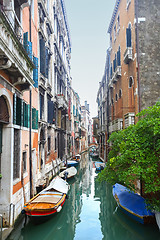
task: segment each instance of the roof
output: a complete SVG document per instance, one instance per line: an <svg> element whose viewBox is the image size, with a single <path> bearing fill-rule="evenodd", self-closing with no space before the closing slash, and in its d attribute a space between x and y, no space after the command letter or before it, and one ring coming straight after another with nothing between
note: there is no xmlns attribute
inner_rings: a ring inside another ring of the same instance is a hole
<svg viewBox="0 0 160 240"><path fill-rule="evenodd" d="M113 26L114 20L115 22L115 17L117 13L119 5L119 4L121 0L116 0L115 6L113 12L109 26L108 31L108 33L112 33L111 32Z"/></svg>

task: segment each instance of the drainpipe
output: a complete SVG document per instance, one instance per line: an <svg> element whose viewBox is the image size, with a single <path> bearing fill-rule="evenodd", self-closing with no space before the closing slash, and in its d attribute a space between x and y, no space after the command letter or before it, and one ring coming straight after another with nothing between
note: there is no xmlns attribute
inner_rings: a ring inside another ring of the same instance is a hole
<svg viewBox="0 0 160 240"><path fill-rule="evenodd" d="M32 135L31 137L32 131L32 88L31 86L29 91L30 95L29 97L30 101L30 122L29 137L29 158L30 174L30 198L34 197L33 196L33 183L32 168ZM30 2L29 9L29 29L30 43L32 39L31 38L31 4Z"/></svg>

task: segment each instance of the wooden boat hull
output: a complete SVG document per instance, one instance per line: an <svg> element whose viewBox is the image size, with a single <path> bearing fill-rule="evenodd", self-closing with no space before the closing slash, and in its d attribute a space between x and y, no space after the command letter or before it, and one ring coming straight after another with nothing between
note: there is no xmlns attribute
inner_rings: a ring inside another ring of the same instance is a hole
<svg viewBox="0 0 160 240"><path fill-rule="evenodd" d="M155 220L154 213L153 213L149 210L147 210L147 205L145 204L145 200L140 196L131 191L127 188L121 185L116 183L113 187L113 195L118 204L122 210L123 212L136 221L142 224L155 223Z"/></svg>
<svg viewBox="0 0 160 240"><path fill-rule="evenodd" d="M79 161L80 161L81 156L78 154L72 158L72 160Z"/></svg>
<svg viewBox="0 0 160 240"><path fill-rule="evenodd" d="M64 204L67 197L67 193L69 189L69 187L68 183L59 177L56 177L47 188L46 188L34 197L27 203L25 205L23 211L23 213L36 223L40 223L43 222L51 217L55 214L61 211L63 204Z"/></svg>

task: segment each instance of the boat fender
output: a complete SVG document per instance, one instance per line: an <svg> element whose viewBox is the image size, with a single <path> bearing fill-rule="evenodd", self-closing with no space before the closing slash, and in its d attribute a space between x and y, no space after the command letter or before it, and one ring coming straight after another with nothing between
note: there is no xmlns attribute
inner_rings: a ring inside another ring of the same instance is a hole
<svg viewBox="0 0 160 240"><path fill-rule="evenodd" d="M62 208L62 206L60 206L57 208L57 212L60 212Z"/></svg>
<svg viewBox="0 0 160 240"><path fill-rule="evenodd" d="M20 212L23 214L27 213L26 212L24 209Z"/></svg>

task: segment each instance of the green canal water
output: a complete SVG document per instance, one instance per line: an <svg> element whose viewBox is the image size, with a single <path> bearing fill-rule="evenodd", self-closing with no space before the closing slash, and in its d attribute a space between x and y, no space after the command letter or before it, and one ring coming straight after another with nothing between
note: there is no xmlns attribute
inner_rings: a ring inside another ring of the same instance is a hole
<svg viewBox="0 0 160 240"><path fill-rule="evenodd" d="M77 177L69 181L70 185L69 197L66 201L60 213L54 216L48 221L39 225L33 225L30 221L24 226L22 222L14 231L8 240L79 240L150 240L160 240L160 232L157 226L145 226L133 221L123 213L121 212L112 196L112 188L107 184L101 184L96 181L97 173L95 172L94 161L89 158L88 154L83 154L78 171Z"/></svg>

